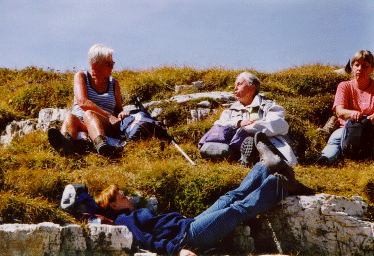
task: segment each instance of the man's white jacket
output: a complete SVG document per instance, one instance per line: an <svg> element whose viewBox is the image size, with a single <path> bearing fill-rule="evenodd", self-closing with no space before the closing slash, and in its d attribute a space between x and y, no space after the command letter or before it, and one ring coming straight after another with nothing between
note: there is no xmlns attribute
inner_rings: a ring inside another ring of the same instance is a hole
<svg viewBox="0 0 374 256"><path fill-rule="evenodd" d="M214 123L222 126L229 125L234 128L238 128L238 122L242 120L246 120L250 118L250 114L248 109L253 108L258 110L258 120L253 123L253 124L243 127L249 134L253 135L258 132L262 132L266 134L275 147L284 155L290 164L294 165L298 164L297 159L286 139L289 127L288 123L285 120L285 109L277 104L276 101L267 99L261 94L257 94L251 104L247 106L238 101L232 104L230 108L223 111L219 120Z"/></svg>

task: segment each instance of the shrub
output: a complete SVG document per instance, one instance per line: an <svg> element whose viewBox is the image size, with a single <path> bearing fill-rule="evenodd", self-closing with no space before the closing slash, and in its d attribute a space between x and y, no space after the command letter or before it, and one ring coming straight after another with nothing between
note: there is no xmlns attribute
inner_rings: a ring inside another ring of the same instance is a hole
<svg viewBox="0 0 374 256"><path fill-rule="evenodd" d="M21 111L26 115L32 117L36 117L41 109L53 107L54 108L65 108L70 100L73 96L73 91L70 85L65 82L59 82L54 84L49 83L39 84L33 84L25 87L19 90L17 94L14 98L11 104L16 110Z"/></svg>
<svg viewBox="0 0 374 256"><path fill-rule="evenodd" d="M333 68L329 66L323 66L318 64L316 65L309 65L291 69L271 74L266 77L265 82L280 82L287 85L288 87L292 89L295 93L307 96L313 96L317 94L326 93L335 94L337 85L341 82L349 79L349 75L344 75L338 74L333 72Z"/></svg>
<svg viewBox="0 0 374 256"><path fill-rule="evenodd" d="M8 123L16 119L16 117L14 113L5 108L0 106L0 131L4 130L7 124Z"/></svg>

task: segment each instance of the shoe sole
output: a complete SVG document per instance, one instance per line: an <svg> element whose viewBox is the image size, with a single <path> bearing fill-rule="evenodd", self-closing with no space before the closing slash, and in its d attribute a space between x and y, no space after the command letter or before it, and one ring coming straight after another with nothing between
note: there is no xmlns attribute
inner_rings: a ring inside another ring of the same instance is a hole
<svg viewBox="0 0 374 256"><path fill-rule="evenodd" d="M103 156L108 157L112 156L114 153L114 147L112 147L112 146L108 144L103 144L105 145L100 146L97 150L98 153Z"/></svg>
<svg viewBox="0 0 374 256"><path fill-rule="evenodd" d="M265 134L266 133L259 132L257 133L256 133L254 137L254 142L256 146L260 141L266 145L272 152L282 158L283 160L288 161L284 155L273 145Z"/></svg>
<svg viewBox="0 0 374 256"><path fill-rule="evenodd" d="M59 152L63 151L64 153L68 154L72 154L73 152L72 146L67 143L66 140L67 140L57 128L56 128L53 127L48 130L48 138L49 142L54 149Z"/></svg>
<svg viewBox="0 0 374 256"><path fill-rule="evenodd" d="M255 161L257 155L257 150L254 143L254 139L251 135L250 137L247 137L242 143L240 149L241 157L239 161L241 164L246 165L247 165Z"/></svg>
<svg viewBox="0 0 374 256"><path fill-rule="evenodd" d="M248 157L252 154L254 147L254 140L252 136L250 136L245 139L241 145L240 151L244 156Z"/></svg>

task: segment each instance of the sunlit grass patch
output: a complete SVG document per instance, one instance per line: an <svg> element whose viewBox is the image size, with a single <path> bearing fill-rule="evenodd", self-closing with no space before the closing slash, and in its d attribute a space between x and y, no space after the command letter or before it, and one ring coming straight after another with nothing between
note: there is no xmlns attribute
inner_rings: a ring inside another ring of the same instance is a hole
<svg viewBox="0 0 374 256"><path fill-rule="evenodd" d="M15 193L11 191L7 191L2 193L0 199L0 214L3 220L3 222L8 223L20 222L23 223L37 223L49 221L60 224L75 222L75 219L70 215L64 212L54 203L49 203L43 198L36 197L32 198L32 197L25 196L21 193Z"/></svg>

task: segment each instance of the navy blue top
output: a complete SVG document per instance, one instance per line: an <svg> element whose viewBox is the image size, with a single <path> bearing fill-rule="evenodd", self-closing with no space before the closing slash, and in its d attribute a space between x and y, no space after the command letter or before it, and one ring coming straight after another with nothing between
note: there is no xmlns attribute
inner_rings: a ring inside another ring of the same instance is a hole
<svg viewBox="0 0 374 256"><path fill-rule="evenodd" d="M182 248L180 245L181 240L193 219L186 218L177 212L158 215L154 215L149 209L143 208L128 214L122 214L117 217L115 221L116 225L126 225L132 233L139 246L144 249L161 254L177 255Z"/></svg>

